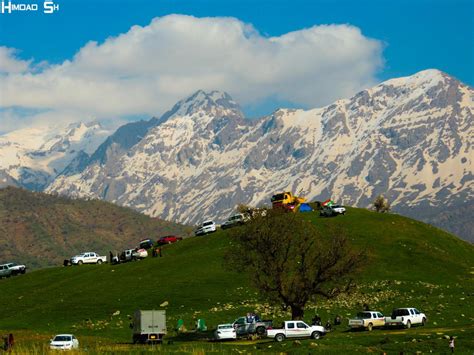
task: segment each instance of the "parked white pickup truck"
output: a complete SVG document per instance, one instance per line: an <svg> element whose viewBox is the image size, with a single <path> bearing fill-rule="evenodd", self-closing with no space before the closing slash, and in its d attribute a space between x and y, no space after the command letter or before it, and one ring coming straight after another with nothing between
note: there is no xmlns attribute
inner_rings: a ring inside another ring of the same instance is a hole
<svg viewBox="0 0 474 355"><path fill-rule="evenodd" d="M413 325L419 324L424 325L426 324L427 318L425 314L420 312L415 308L398 308L393 310L390 317L385 317L385 326L403 326L409 329Z"/></svg>
<svg viewBox="0 0 474 355"><path fill-rule="evenodd" d="M284 321L284 328L280 329L273 329L271 328L267 329L267 337L272 338L276 341L280 342L288 338L309 338L318 339L326 334L325 328L321 326L310 326L302 321Z"/></svg>
<svg viewBox="0 0 474 355"><path fill-rule="evenodd" d="M107 259L106 260L106 256L101 256L98 254L94 252L87 252L75 256L71 258L71 264L75 265L90 264L98 264L105 263Z"/></svg>

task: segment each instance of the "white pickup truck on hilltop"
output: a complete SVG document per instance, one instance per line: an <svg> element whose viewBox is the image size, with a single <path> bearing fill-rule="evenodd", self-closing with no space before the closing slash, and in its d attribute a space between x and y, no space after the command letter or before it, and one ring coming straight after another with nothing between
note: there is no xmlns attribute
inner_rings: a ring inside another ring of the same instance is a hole
<svg viewBox="0 0 474 355"><path fill-rule="evenodd" d="M94 252L87 252L75 256L71 258L71 264L75 265L90 264L101 264L106 262L107 261L106 256L101 256L98 254Z"/></svg>
<svg viewBox="0 0 474 355"><path fill-rule="evenodd" d="M321 326L310 326L302 321L285 321L283 329L273 329L271 328L267 329L267 337L272 338L276 341L280 342L288 338L309 338L318 339L326 334L325 328Z"/></svg>
<svg viewBox="0 0 474 355"><path fill-rule="evenodd" d="M425 325L427 320L426 314L422 313L415 308L398 308L393 310L390 317L385 317L385 326L403 326L410 329L412 325Z"/></svg>

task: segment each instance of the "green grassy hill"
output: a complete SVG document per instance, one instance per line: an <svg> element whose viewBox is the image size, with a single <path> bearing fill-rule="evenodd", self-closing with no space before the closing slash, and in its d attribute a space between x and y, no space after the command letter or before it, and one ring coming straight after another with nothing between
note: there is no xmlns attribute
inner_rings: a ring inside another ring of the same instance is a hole
<svg viewBox="0 0 474 355"><path fill-rule="evenodd" d="M133 348L118 344L131 341L128 317L134 310L160 308L160 304L167 301L168 326L171 331L179 318L183 318L187 327L192 329L195 318L204 318L210 328L220 323L230 322L238 316L255 310L265 318L272 318L277 322L288 318L288 314L261 301L258 291L251 286L244 270L227 271L223 268L225 250L231 246L226 232L220 231L212 235L191 238L164 248L162 258L149 258L143 261L119 265L104 265L43 269L22 276L0 281L3 310L0 314L0 332L14 331L25 343L44 344L51 334L61 332L74 332L92 349L119 351L144 351L150 348ZM428 314L429 322L427 327L407 330L347 333L342 326L315 345L309 340L298 343L289 342L283 345L266 342L236 343L212 345L205 342L189 341L193 337L176 338L173 345L162 345L170 351L207 351L230 352L234 350L253 352L257 350L297 353L303 349L328 353L363 351L409 352L448 349L444 335L458 335L458 350L474 349L474 247L447 233L425 224L397 215L381 214L359 209L349 209L347 215L327 219L321 218L314 213L301 215L301 218L309 218L322 230L331 225L338 225L346 230L355 246L368 250L369 264L357 279L359 285L353 294L329 301L320 300L308 306L305 315L308 322L317 311L325 321L340 313L345 318L356 313L364 303L389 315L392 308L414 306ZM120 315L112 316L115 311L120 311Z"/></svg>
<svg viewBox="0 0 474 355"><path fill-rule="evenodd" d="M10 262L25 263L29 268L34 268L51 265L60 265L63 260L84 251L96 251L100 253L106 253L110 250L120 250L126 247L133 247L142 239L149 237L155 239L160 236L171 234L186 235L192 230L188 227L148 217L135 211L98 200L73 200L61 197L9 187L0 190L0 263Z"/></svg>

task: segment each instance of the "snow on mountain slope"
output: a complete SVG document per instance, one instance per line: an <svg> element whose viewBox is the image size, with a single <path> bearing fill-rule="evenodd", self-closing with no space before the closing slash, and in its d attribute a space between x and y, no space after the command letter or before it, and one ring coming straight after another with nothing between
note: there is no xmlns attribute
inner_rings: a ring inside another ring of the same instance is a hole
<svg viewBox="0 0 474 355"><path fill-rule="evenodd" d="M0 171L4 177L4 185L6 185L7 179L16 181L15 185L40 190L50 182L74 160L81 156L88 156L94 152L98 146L110 133L98 123L75 123L66 127L58 126L27 128L7 133L0 137Z"/></svg>
<svg viewBox="0 0 474 355"><path fill-rule="evenodd" d="M256 121L246 120L236 104L227 94L218 92L206 93L200 91L189 98L181 101L127 151L104 163L92 162L79 174L60 176L48 187L48 191L74 196L101 198L137 209L153 216L188 223L196 223L210 217L223 222L239 203L254 205L268 204L272 193L289 189L312 200L331 198L345 204L367 207L380 192L389 198L396 210L406 214L424 215L426 220L456 203L472 204L474 195L473 164L474 127L473 122L473 90L440 71L426 70L409 77L391 80L325 107L311 110L278 110L271 115Z"/></svg>

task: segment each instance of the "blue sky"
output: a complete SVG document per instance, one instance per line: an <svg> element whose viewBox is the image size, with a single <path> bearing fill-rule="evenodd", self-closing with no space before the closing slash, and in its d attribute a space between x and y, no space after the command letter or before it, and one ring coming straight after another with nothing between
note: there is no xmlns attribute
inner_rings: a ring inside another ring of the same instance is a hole
<svg viewBox="0 0 474 355"><path fill-rule="evenodd" d="M360 86L394 77L410 75L423 69L434 68L440 69L470 85L474 85L474 0L419 0L407 1L369 0L351 1L336 0L330 1L253 1L245 0L233 1L197 0L193 1L167 0L55 0L62 7L56 14L28 13L0 14L0 46L17 49L16 59L33 60L33 63L63 64L65 60L72 60L75 54L89 41L97 41L100 45L109 37L127 33L132 25L148 26L153 18L174 14L183 14L198 17L231 17L254 27L262 37L281 36L291 32L326 24L345 24L358 28L365 38L377 40L382 50L380 57L383 63L374 63L371 75L366 81L357 81ZM243 99L246 110L251 114L262 114L273 109L278 105L310 107L313 103L303 98L294 100L277 93L253 102ZM4 104L3 109L23 104ZM27 0L41 5L42 0ZM42 66L36 66L34 71L40 71ZM31 109L34 104L24 104ZM134 114L131 110L127 115Z"/></svg>

